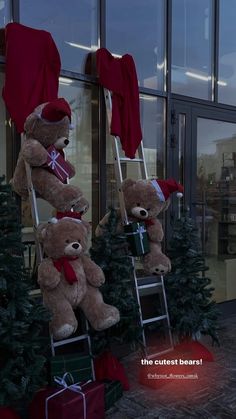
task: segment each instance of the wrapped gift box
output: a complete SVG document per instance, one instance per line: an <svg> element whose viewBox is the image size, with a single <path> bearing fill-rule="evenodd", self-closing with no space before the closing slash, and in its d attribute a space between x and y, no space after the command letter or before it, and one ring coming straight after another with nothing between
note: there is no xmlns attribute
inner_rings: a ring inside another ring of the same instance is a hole
<svg viewBox="0 0 236 419"><path fill-rule="evenodd" d="M112 407L116 401L120 399L122 397L123 393L122 385L120 381L112 381L106 380L105 382L104 380L105 392L105 411Z"/></svg>
<svg viewBox="0 0 236 419"><path fill-rule="evenodd" d="M130 249L133 256L140 256L145 254L149 252L150 248L147 234L146 227L144 222L133 222L124 226L124 229L126 236L127 241L129 244Z"/></svg>
<svg viewBox="0 0 236 419"><path fill-rule="evenodd" d="M41 390L36 393L33 400L30 405L29 410L29 419L104 419L105 415L104 410L104 384L96 382L91 382L80 386L82 394L74 390L70 387L66 389L55 388L49 387Z"/></svg>
<svg viewBox="0 0 236 419"><path fill-rule="evenodd" d="M72 377L74 382L80 382L94 379L93 378L92 368L91 357L87 355L82 355L78 353L67 355L57 355L51 358L50 363L50 384L53 385L55 384L54 380L54 376L63 376L68 371Z"/></svg>
<svg viewBox="0 0 236 419"><path fill-rule="evenodd" d="M47 150L48 156L46 164L48 168L61 182L66 183L67 178L71 178L73 174L72 169L69 163L65 161L63 150L62 152L58 151L53 145L47 148Z"/></svg>

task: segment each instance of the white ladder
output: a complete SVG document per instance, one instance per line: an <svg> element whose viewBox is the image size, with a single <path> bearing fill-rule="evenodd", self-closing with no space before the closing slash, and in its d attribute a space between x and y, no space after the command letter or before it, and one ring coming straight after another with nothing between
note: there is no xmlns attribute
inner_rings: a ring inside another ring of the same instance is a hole
<svg viewBox="0 0 236 419"><path fill-rule="evenodd" d="M135 257L131 257L133 266L134 268L133 273L135 285L135 293L139 308L139 319L142 330L142 342L143 348L146 358L152 358L171 351L174 349L167 303L166 295L163 276L155 276L139 277L136 275L135 264ZM130 224L129 222L125 206L124 198L121 186L123 179L122 169L121 164L126 162L139 164L140 166L141 175L142 179L148 179L148 175L144 152L143 144L142 140L137 150L138 157L133 159L120 156L119 148L120 140L118 136L113 136L112 147L113 150L114 166L115 175L118 193L120 209L122 220L124 225ZM145 325L146 325L162 321L166 319L168 331L169 344L166 349L155 352L149 353L145 331ZM155 317L144 319L141 304L142 295L150 290L154 288L163 300L163 314ZM112 99L111 92L104 87L104 93L106 108L108 123L109 128L111 124L112 104Z"/></svg>
<svg viewBox="0 0 236 419"><path fill-rule="evenodd" d="M39 215L37 201L36 193L32 182L31 169L30 165L25 161L25 165L27 181L27 185L30 205L31 209L31 213L33 224L33 229L35 242L36 256L36 267L43 259L43 249L41 244L37 239L37 228L39 224ZM89 333L89 327L87 319L85 319L85 325L86 333L78 336L57 341L54 340L52 334L50 334L51 350L52 356L56 356L55 355L56 348L69 344L85 340L87 341L89 355L90 355L93 380L95 380L95 376L93 360L92 353L91 341ZM24 134L21 134L21 140L24 141Z"/></svg>

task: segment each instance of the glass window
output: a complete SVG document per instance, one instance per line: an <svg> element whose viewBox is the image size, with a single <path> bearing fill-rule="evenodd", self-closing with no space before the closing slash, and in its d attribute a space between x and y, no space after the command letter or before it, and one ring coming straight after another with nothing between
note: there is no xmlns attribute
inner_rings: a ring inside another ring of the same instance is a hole
<svg viewBox="0 0 236 419"><path fill-rule="evenodd" d="M140 86L156 89L163 90L164 86L165 62L165 0L149 0L148 2L144 0L122 0L118 1L114 0L107 1L106 18L106 33L107 47L111 53L121 55L128 53L133 56L136 66L138 78Z"/></svg>
<svg viewBox="0 0 236 419"><path fill-rule="evenodd" d="M75 177L70 180L70 184L78 185L82 190L86 199L88 200L90 207L84 218L91 222L94 216L94 212L98 212L98 205L92 205L92 180L97 184L98 178L98 161L92 163L92 148L94 143L96 148L98 145L98 127L93 127L96 120L95 113L98 114L98 91L96 86L68 79L60 78L60 87L59 92L60 96L65 98L69 102L72 112L72 124L73 128L70 133L70 141L69 145L66 149L66 154L69 161L75 166L76 172Z"/></svg>
<svg viewBox="0 0 236 419"><path fill-rule="evenodd" d="M214 294L214 298L218 302L235 299L236 297L235 277L236 263L236 151L236 124L223 121L201 118L197 118L197 171L196 188L196 218L203 249L206 259L206 263L209 268L207 275L211 278L215 289Z"/></svg>
<svg viewBox="0 0 236 419"><path fill-rule="evenodd" d="M93 0L72 0L67 4L61 0L55 0L35 2L28 0L20 0L20 23L38 29L48 30L52 35L60 53L62 64L62 69L83 73L85 72L85 62L89 52L97 49L98 36L97 27L97 1Z"/></svg>
<svg viewBox="0 0 236 419"><path fill-rule="evenodd" d="M4 28L6 24L10 22L11 20L11 3L13 3L9 0L4 0L0 1L0 28Z"/></svg>
<svg viewBox="0 0 236 419"><path fill-rule="evenodd" d="M212 55L213 51L212 32L212 0L173 0L172 5L172 71L171 75L172 85L172 92L180 94L199 98L212 100Z"/></svg>
<svg viewBox="0 0 236 419"><path fill-rule="evenodd" d="M236 46L235 42L236 32L236 28L235 24L236 18L236 4L234 0L230 0L224 1L220 0L220 14L219 37L219 69L218 92L218 98L219 102L236 105Z"/></svg>
<svg viewBox="0 0 236 419"><path fill-rule="evenodd" d="M165 100L157 97L140 94L140 110L145 158L147 166L148 176L155 178L164 178L164 166L165 134ZM118 206L118 196L115 179L112 146L113 137L108 136L107 141L107 166L107 207L111 206ZM126 162L122 164L122 174L124 179L129 177L133 179L141 179L140 163L137 163ZM120 155L124 158L124 153L120 150ZM136 153L136 157L138 157L138 153Z"/></svg>

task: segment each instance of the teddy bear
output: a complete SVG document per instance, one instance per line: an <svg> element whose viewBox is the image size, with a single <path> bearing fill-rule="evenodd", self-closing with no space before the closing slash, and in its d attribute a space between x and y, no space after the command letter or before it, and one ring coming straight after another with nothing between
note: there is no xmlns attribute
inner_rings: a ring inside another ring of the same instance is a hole
<svg viewBox="0 0 236 419"><path fill-rule="evenodd" d="M173 179L163 180L158 179L148 180L137 180L127 179L122 182L121 187L123 194L125 207L129 223L134 221L138 222L143 221L147 232L150 247L150 251L142 257L143 267L146 273L150 274L161 275L168 273L171 269L171 263L169 259L162 251L161 245L164 235L161 223L157 218L157 217L161 212L166 211L170 203L170 194L176 191L182 196L183 187ZM104 218L100 221L99 225L96 229L95 234L98 236L102 234L102 230L101 226L107 222L109 214L106 214ZM122 232L124 229L124 224L121 218L118 227L118 231Z"/></svg>
<svg viewBox="0 0 236 419"><path fill-rule="evenodd" d="M24 159L31 167L31 172L32 182L37 195L49 202L53 207L60 211L66 211L72 208L79 211L85 212L88 208L88 202L84 197L79 187L67 184L65 179L60 178L61 174L65 176L64 168L57 177L49 167L53 167L56 171L58 167L56 159L61 158L66 165L68 173L70 178L74 176L75 170L72 164L67 159L65 163L63 150L69 143L69 132L71 117L71 110L69 105L66 100L62 98L58 98L53 101L39 105L26 119L24 126L25 131L25 135L11 184L12 182L13 190L25 200L28 195L26 172ZM51 162L49 158L52 158Z"/></svg>
<svg viewBox="0 0 236 419"><path fill-rule="evenodd" d="M65 217L60 219L52 218L50 222L39 225L37 234L40 242L47 257L39 264L38 271L38 281L43 297L44 304L52 312L52 319L50 325L51 332L55 340L65 339L75 332L77 328L77 321L74 311L77 307L81 308L92 328L98 331L106 329L120 321L119 310L115 307L104 303L102 295L98 288L104 283L105 279L103 272L99 266L94 263L86 253L87 249L87 241L90 230L90 226L88 222L73 218Z"/></svg>

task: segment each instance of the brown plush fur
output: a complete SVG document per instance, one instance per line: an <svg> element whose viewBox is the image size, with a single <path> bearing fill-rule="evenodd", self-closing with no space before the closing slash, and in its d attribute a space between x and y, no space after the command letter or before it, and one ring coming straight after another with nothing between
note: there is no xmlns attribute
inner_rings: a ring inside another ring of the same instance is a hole
<svg viewBox="0 0 236 419"><path fill-rule="evenodd" d="M164 235L161 223L157 218L160 213L168 208L170 201L160 202L156 192L150 181L146 180L141 180L135 181L131 179L126 179L122 184L122 190L124 195L125 205L128 217L130 221L145 221L152 220L152 225L146 225L150 246L150 252L143 257L143 267L148 274L166 274L171 268L171 263L167 256L162 253L161 245ZM107 221L109 214L106 214L99 224L104 225ZM102 229L98 226L96 230L96 235L102 234ZM121 219L118 229L122 231L123 224Z"/></svg>
<svg viewBox="0 0 236 419"><path fill-rule="evenodd" d="M119 311L114 307L104 303L102 295L98 289L104 282L105 278L103 273L99 266L94 263L85 253L87 249L87 242L88 232L90 228L89 224L84 221L79 223L71 219L64 218L54 223L49 223L41 225L38 230L38 236L43 245L44 251L48 257L41 262L38 269L38 280L43 296L44 303L52 313L53 317L50 326L54 339L63 339L69 336L75 332L77 328L77 321L73 309L79 306L83 311L91 326L96 330L103 330L110 327L119 321ZM63 271L59 273L52 262L65 255L70 256L78 256L78 258L69 262L76 273L77 281L71 285L66 281Z"/></svg>
<svg viewBox="0 0 236 419"><path fill-rule="evenodd" d="M66 116L60 122L47 122L40 117L41 111L46 104L42 104L35 109L33 113L28 116L25 123L25 139L23 142L12 181L13 189L25 200L28 195L26 173L24 159L32 168L32 181L35 189L38 194L55 208L60 211L66 211L74 207L75 210L85 212L88 208L88 202L83 196L82 192L79 187L62 183L58 178L43 167L47 160L47 153L46 148L53 144L57 150L65 148L68 143L70 119ZM72 177L75 173L74 167L67 161L72 170Z"/></svg>

